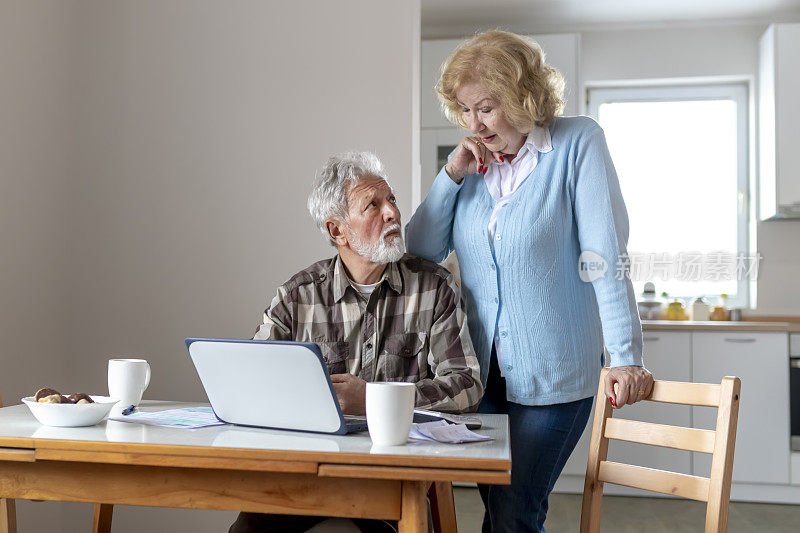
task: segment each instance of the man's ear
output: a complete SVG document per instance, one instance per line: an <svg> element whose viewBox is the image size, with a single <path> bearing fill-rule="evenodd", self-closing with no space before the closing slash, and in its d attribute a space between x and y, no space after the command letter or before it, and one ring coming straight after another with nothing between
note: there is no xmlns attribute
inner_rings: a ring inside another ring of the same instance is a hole
<svg viewBox="0 0 800 533"><path fill-rule="evenodd" d="M348 244L347 232L345 230L345 225L340 219L332 218L325 221L325 227L331 240L332 240L339 246L347 246Z"/></svg>

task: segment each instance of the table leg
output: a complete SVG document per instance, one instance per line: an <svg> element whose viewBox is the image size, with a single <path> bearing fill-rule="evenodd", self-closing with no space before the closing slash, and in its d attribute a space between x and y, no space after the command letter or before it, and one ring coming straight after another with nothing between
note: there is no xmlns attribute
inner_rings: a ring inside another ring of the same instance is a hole
<svg viewBox="0 0 800 533"><path fill-rule="evenodd" d="M17 525L16 516L15 501L12 499L0 498L0 533L17 533Z"/></svg>
<svg viewBox="0 0 800 533"><path fill-rule="evenodd" d="M96 503L94 506L93 533L111 533L112 520L113 516L113 504L102 504Z"/></svg>
<svg viewBox="0 0 800 533"><path fill-rule="evenodd" d="M454 499L452 483L448 482L434 482L427 493L430 501L434 532L437 533L457 533L457 522L454 504Z"/></svg>
<svg viewBox="0 0 800 533"><path fill-rule="evenodd" d="M418 481L402 481L401 509L401 517L398 523L399 529L399 533L418 533L427 531L427 523L426 482Z"/></svg>

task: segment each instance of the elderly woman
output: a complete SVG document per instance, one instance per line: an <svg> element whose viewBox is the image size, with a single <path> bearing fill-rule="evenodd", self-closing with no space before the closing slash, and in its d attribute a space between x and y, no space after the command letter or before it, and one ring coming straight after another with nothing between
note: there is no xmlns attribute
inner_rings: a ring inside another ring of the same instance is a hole
<svg viewBox="0 0 800 533"><path fill-rule="evenodd" d="M602 129L588 117L558 117L562 109L563 78L545 62L542 50L535 42L511 33L488 30L461 44L447 59L436 90L448 119L472 132L464 137L436 178L429 194L407 226L408 252L439 262L456 250L467 304L469 329L481 365L485 394L478 412L508 414L511 422L512 486L479 486L486 509L483 531L543 531L550 491L587 424L606 345L611 369L605 384L606 395L615 407L632 404L650 395L653 377L643 366L641 326L629 277L617 275L618 265L624 265L628 233L627 214ZM600 270L584 268L589 262Z"/></svg>

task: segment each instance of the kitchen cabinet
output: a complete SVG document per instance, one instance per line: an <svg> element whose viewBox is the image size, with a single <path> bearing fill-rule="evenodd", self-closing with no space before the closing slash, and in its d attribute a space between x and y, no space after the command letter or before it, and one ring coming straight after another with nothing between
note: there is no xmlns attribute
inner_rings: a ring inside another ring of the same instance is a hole
<svg viewBox="0 0 800 533"><path fill-rule="evenodd" d="M692 380L696 382L718 383L726 375L739 376L742 382L740 407L734 459L733 482L789 484L790 455L788 369L788 336L784 333L717 332L693 332L692 337ZM716 423L716 408L692 407L694 427L714 430ZM709 476L712 456L695 452L693 474L703 476Z"/></svg>
<svg viewBox="0 0 800 533"><path fill-rule="evenodd" d="M691 332L645 332L643 338L644 365L660 380L679 381L691 381ZM685 473L691 473L691 459L690 452L613 440L609 446L608 460L622 462ZM691 407L653 402L642 402L613 412L613 417L687 427L691 427ZM563 475L585 475L593 416L593 411L590 420L575 450L565 466Z"/></svg>
<svg viewBox="0 0 800 533"><path fill-rule="evenodd" d="M800 101L797 97L800 92L800 71L797 67L797 56L800 51L800 24L772 24L762 36L759 45L759 97L759 219L764 220L778 218L800 218L800 152L796 147L796 128L800 118Z"/></svg>

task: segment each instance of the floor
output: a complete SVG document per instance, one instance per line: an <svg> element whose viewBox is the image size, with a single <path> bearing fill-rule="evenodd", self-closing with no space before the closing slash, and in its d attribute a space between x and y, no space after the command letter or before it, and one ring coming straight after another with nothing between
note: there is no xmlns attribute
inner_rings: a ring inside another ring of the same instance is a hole
<svg viewBox="0 0 800 533"><path fill-rule="evenodd" d="M611 533L698 532L703 531L705 504L695 501L659 498L604 496L601 531ZM800 530L800 505L763 504L732 502L729 513L729 533L755 532L796 533ZM581 496L570 494L552 494L550 498L550 508L545 526L549 533L578 532L581 506ZM483 506L476 488L454 487L459 533L479 533L483 515Z"/></svg>

